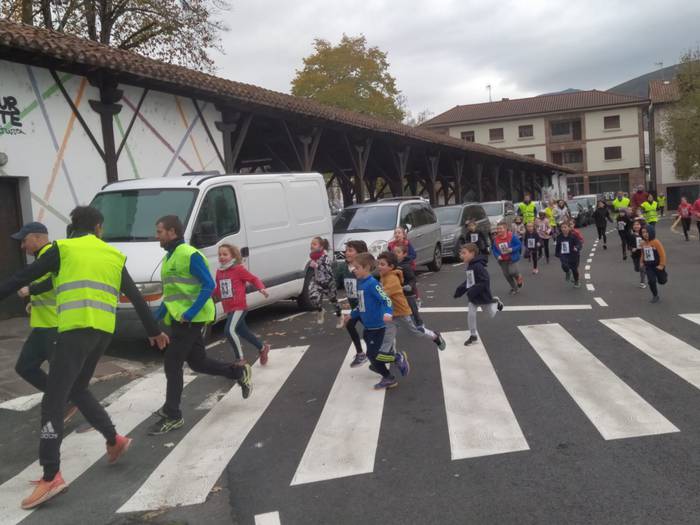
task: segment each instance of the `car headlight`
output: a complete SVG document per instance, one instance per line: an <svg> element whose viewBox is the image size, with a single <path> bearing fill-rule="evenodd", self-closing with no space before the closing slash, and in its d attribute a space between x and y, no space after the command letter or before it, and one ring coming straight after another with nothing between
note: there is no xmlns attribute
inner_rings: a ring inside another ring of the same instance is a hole
<svg viewBox="0 0 700 525"><path fill-rule="evenodd" d="M379 240L372 242L368 249L370 253L376 258L378 255L387 250L388 246L388 241Z"/></svg>
<svg viewBox="0 0 700 525"><path fill-rule="evenodd" d="M442 237L442 240L446 242L453 242L456 237L456 233L451 233Z"/></svg>

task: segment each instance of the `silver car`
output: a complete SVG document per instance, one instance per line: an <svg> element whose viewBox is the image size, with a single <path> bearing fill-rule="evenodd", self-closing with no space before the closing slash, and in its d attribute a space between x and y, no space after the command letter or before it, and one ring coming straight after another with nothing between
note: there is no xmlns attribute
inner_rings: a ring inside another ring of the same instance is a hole
<svg viewBox="0 0 700 525"><path fill-rule="evenodd" d="M441 227L441 240L443 257L459 258L459 250L462 245L470 241L466 223L473 220L477 226L477 231L481 232L488 239L491 231L490 222L482 205L475 203L464 203L466 204L447 206L434 209Z"/></svg>
<svg viewBox="0 0 700 525"><path fill-rule="evenodd" d="M380 199L376 202L352 205L343 209L335 220L333 237L336 259L342 259L346 243L351 240L360 240L365 241L371 254L375 256L386 250L396 228L402 227L408 230L408 238L416 252L416 265L427 265L431 271L439 271L442 265L442 256L439 224L436 216L428 201L415 197Z"/></svg>
<svg viewBox="0 0 700 525"><path fill-rule="evenodd" d="M499 222L505 222L509 228L515 217L515 208L512 201L502 200L500 201L492 201L480 203L484 209L488 217L491 224L491 232L495 232L496 226Z"/></svg>

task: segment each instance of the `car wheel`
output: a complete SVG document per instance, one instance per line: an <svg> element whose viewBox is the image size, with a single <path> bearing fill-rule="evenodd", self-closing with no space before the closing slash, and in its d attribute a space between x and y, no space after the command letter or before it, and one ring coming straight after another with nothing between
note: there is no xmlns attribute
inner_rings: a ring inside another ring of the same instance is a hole
<svg viewBox="0 0 700 525"><path fill-rule="evenodd" d="M297 304L300 310L305 311L309 311L313 309L313 307L309 295L309 288L311 281L313 277L313 271L309 268L306 273L303 288L300 294L297 298Z"/></svg>
<svg viewBox="0 0 700 525"><path fill-rule="evenodd" d="M427 265L428 269L433 272L439 272L442 266L442 255L440 246L439 244L435 247L433 260Z"/></svg>

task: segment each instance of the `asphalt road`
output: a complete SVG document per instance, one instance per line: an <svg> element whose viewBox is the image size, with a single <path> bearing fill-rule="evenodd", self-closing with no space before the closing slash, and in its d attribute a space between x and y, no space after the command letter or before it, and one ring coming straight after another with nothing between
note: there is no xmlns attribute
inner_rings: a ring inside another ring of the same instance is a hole
<svg viewBox="0 0 700 525"><path fill-rule="evenodd" d="M399 338L400 347L410 354L412 370L397 388L385 394L371 390L373 373L348 367L349 340L330 317L320 327L311 313L298 316L292 304L281 304L250 314L250 326L275 346L267 369L255 369L253 396L244 405L237 388L220 378L198 377L187 386L183 403L186 426L163 437L147 437L145 428L153 420L137 413L161 402L163 393L150 385L141 396L128 377L94 385L99 397L132 391L121 422L132 420L134 445L122 462L108 469L103 458L87 459L81 475L67 477L71 490L30 515L16 514L7 490L35 459L39 408L24 412L0 411L0 523L51 524L93 523L292 524L611 523L700 523L700 425L700 324L680 314L700 314L700 242L686 242L669 232L670 220L664 219L657 230L668 251L669 284L661 288L661 303L650 304L650 291L640 289L630 260L622 261L617 234L612 232L606 251L599 242L592 255L594 228L586 227L581 290L566 283L555 258L536 275L527 273L521 294L511 297L495 262L489 265L494 293L502 296L507 308L493 319L479 313L479 331L484 346L465 348L461 343L467 314L443 309L465 305L451 296L463 275L463 267L447 263L439 273L424 273L420 279L426 325L445 333L452 344L442 354L429 342ZM158 356L131 344L114 347L113 353L143 362L145 372L157 371ZM212 356L229 356L218 328L213 335ZM172 507L200 494L205 503ZM68 432L83 428L79 417L67 427ZM86 432L92 443L101 441L93 432ZM90 456L87 444L77 455ZM600 322L619 318L618 325Z"/></svg>

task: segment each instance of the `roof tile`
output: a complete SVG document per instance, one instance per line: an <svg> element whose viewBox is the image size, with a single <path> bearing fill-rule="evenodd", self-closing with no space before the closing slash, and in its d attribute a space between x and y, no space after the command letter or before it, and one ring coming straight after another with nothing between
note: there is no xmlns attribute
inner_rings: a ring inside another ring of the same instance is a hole
<svg viewBox="0 0 700 525"><path fill-rule="evenodd" d="M678 83L676 79L669 81L658 79L650 80L649 85L649 98L653 104L667 103L676 101L680 99L680 95Z"/></svg>

